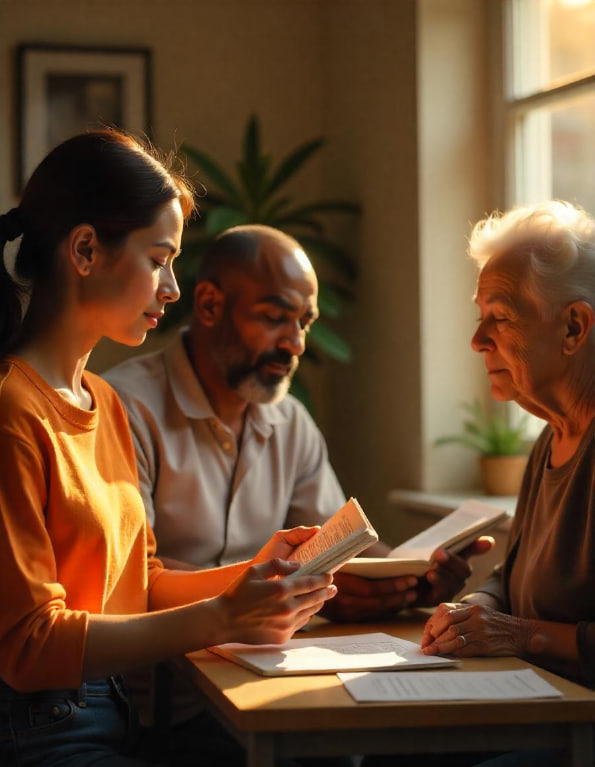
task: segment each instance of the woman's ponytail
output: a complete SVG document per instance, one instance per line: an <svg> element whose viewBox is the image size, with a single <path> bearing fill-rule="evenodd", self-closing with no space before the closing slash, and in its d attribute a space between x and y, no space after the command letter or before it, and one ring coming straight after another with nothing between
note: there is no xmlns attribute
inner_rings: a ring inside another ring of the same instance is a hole
<svg viewBox="0 0 595 767"><path fill-rule="evenodd" d="M23 234L23 228L22 219L18 208L14 208L6 214L0 216L0 358L5 356L11 349L16 340L21 327L22 319L22 311L21 296L23 291L13 279L7 269L4 258L4 250L6 243L11 241Z"/></svg>

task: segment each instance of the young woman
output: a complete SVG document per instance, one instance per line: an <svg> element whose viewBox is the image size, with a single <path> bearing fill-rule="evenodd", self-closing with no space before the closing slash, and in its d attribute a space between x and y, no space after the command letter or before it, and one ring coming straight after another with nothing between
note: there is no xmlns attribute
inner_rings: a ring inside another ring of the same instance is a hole
<svg viewBox="0 0 595 767"><path fill-rule="evenodd" d="M138 345L157 324L167 304L180 296L172 267L179 252L183 225L194 209L192 192L181 176L130 137L114 130L92 132L67 140L49 154L32 175L19 206L0 218L0 247L22 235L12 278L0 258L0 757L1 765L107 765L121 767L144 764L134 757L134 734L127 700L116 673L202 647L227 641L284 642L336 591L329 576L279 579L296 568L282 558L314 531L303 528L278 532L251 562L206 571L181 573L165 570L155 555L155 544L137 487L135 458L124 410L108 383L84 370L90 352L103 335L126 345Z"/></svg>

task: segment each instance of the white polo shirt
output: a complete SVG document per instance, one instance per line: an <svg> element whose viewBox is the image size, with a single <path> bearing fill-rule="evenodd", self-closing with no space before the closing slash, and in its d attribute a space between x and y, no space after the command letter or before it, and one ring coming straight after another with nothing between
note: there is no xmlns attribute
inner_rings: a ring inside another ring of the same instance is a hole
<svg viewBox="0 0 595 767"><path fill-rule="evenodd" d="M127 409L136 449L140 484L147 514L156 534L159 555L185 561L200 567L223 565L251 558L276 530L301 525L320 524L344 503L345 498L328 458L325 441L313 420L301 403L289 394L278 404L250 404L239 452L235 436L215 415L191 366L183 344L183 329L173 342L160 352L129 359L106 372L104 376L118 391Z"/></svg>

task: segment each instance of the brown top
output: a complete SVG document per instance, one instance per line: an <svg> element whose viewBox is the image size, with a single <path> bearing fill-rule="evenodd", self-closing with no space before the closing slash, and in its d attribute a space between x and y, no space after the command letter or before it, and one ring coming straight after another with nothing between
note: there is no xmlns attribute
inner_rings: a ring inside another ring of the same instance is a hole
<svg viewBox="0 0 595 767"><path fill-rule="evenodd" d="M579 624L577 637L580 663L580 681L593 685L595 681L595 535L595 419L593 419L572 459L562 466L554 468L548 466L552 433L547 425L535 444L529 460L509 537L505 562L479 590L495 595L502 603L505 611L519 617L548 621Z"/></svg>

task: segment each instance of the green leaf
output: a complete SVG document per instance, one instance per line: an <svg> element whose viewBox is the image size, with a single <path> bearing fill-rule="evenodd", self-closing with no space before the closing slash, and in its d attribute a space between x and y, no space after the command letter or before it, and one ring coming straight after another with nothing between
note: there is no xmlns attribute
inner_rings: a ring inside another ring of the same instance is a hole
<svg viewBox="0 0 595 767"><path fill-rule="evenodd" d="M338 293L332 286L325 282L319 283L318 304L322 317L327 317L336 318L341 316L344 307L342 299Z"/></svg>
<svg viewBox="0 0 595 767"><path fill-rule="evenodd" d="M287 214L288 219L295 216L299 218L332 213L341 213L353 215L357 215L361 214L361 205L350 201L337 199L338 200L322 200L307 204L291 210ZM282 224L285 219L281 219Z"/></svg>
<svg viewBox="0 0 595 767"><path fill-rule="evenodd" d="M352 354L349 344L323 320L340 317L346 302L353 300L354 293L351 284L357 273L357 268L348 251L325 238L325 216L336 214L358 214L361 206L349 201L340 199L317 200L309 203L296 205L292 197L282 193L276 194L286 182L290 180L327 141L321 137L304 142L291 151L277 165L263 151L261 126L256 115L251 115L245 125L239 159L235 164L237 175L228 173L208 154L186 143L181 146L188 158L200 171L199 179L206 185L206 192L199 200L200 211L196 219L190 222L184 237L183 251L176 265L176 273L182 293L180 301L169 307L159 329L166 329L177 322L186 321L191 314L196 270L205 248L215 235L225 229L244 223L264 223L294 235L315 264L325 263L324 276L319 275L319 303L322 319L314 324L303 359L306 363L320 364L329 356L342 362L351 362ZM300 397L310 408L312 402L303 379L294 377L294 388L300 388Z"/></svg>
<svg viewBox="0 0 595 767"><path fill-rule="evenodd" d="M267 195L269 197L303 166L310 156L316 152L326 143L324 138L320 137L306 142L298 147L282 160L272 178L267 189Z"/></svg>
<svg viewBox="0 0 595 767"><path fill-rule="evenodd" d="M219 190L227 195L231 201L237 204L241 204L241 196L230 176L207 154L185 143L181 147L182 150L192 161L219 189Z"/></svg>
<svg viewBox="0 0 595 767"><path fill-rule="evenodd" d="M237 163L238 172L244 186L246 199L250 208L250 216L254 219L260 218L260 209L262 201L266 198L267 179L272 159L261 151L260 127L258 118L252 114L247 124L244 135L243 146L243 159Z"/></svg>
<svg viewBox="0 0 595 767"><path fill-rule="evenodd" d="M244 161L237 164L238 173L243 183L245 194L245 198L248 205L247 213L253 222L258 222L260 218L260 210L261 204L264 199L264 189L270 163L270 157L262 155L254 164L247 165Z"/></svg>
<svg viewBox="0 0 595 767"><path fill-rule="evenodd" d="M477 398L473 403L462 403L461 408L471 416L463 421L463 434L443 437L436 440L434 444L439 445L450 443L458 443L475 450L484 455L517 455L525 452L525 432L527 420L523 419L517 426L511 426L508 420L506 409L502 415L498 410L496 405L488 411L483 407Z"/></svg>
<svg viewBox="0 0 595 767"><path fill-rule="evenodd" d="M180 282L186 280L195 280L198 266L202 257L207 244L206 240L185 243L183 249L174 266L176 279ZM183 302L186 297L183 291L179 302Z"/></svg>
<svg viewBox="0 0 595 767"><path fill-rule="evenodd" d="M291 202L291 198L287 197L281 197L272 201L268 208L265 209L262 214L262 222L278 228L277 218L282 210L284 210Z"/></svg>
<svg viewBox="0 0 595 767"><path fill-rule="evenodd" d="M258 118L252 114L247 124L244 136L243 164L249 169L258 168L260 159L260 128Z"/></svg>
<svg viewBox="0 0 595 767"><path fill-rule="evenodd" d="M317 257L325 261L340 272L346 277L353 280L357 275L357 268L350 255L345 249L327 240L307 235L300 235L296 237L308 255L315 261Z"/></svg>
<svg viewBox="0 0 595 767"><path fill-rule="evenodd" d="M314 344L335 360L344 363L348 363L352 361L352 352L350 347L346 341L333 330L330 326L320 320L312 326L309 334L308 341Z"/></svg>
<svg viewBox="0 0 595 767"><path fill-rule="evenodd" d="M214 209L206 214L205 219L205 227L208 234L213 235L218 234L226 229L236 226L248 223L248 218L245 212L235 207L226 206L222 206Z"/></svg>
<svg viewBox="0 0 595 767"><path fill-rule="evenodd" d="M476 450L483 453L486 445L480 440L476 440L469 436L460 435L458 436L450 436L439 438L433 443L438 446L450 443L457 443L469 448Z"/></svg>
<svg viewBox="0 0 595 767"><path fill-rule="evenodd" d="M290 389L290 393L302 402L302 403L313 416L315 411L313 399L312 398L307 387L297 372L292 379Z"/></svg>
<svg viewBox="0 0 595 767"><path fill-rule="evenodd" d="M226 197L216 192L212 188L205 191L204 196L199 199L199 212L206 208L207 210L221 205L228 205L229 201Z"/></svg>
<svg viewBox="0 0 595 767"><path fill-rule="evenodd" d="M290 231L294 228L309 229L313 234L318 235L321 239L324 235L324 225L320 222L313 218L304 218L289 216L283 216L283 218L275 220L275 226L284 231Z"/></svg>

